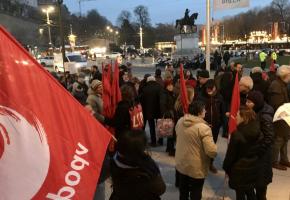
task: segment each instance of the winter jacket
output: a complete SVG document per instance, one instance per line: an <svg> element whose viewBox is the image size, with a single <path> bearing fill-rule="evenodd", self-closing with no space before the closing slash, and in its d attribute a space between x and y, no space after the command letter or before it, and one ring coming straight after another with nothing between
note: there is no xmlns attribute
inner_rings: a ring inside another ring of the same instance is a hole
<svg viewBox="0 0 290 200"><path fill-rule="evenodd" d="M272 149L274 134L273 121L274 111L272 107L265 103L263 107L257 112L262 134L262 138L259 143L258 148L257 154L261 160L261 165L262 165L258 172L259 176L259 177L256 184L257 187L263 187L268 185L268 184L272 182L273 173L272 170Z"/></svg>
<svg viewBox="0 0 290 200"><path fill-rule="evenodd" d="M103 122L104 122L104 116L102 115L103 111L103 103L102 96L93 91L90 87L88 91L88 96L86 102L88 104L92 106L93 110L95 113L94 115L98 121Z"/></svg>
<svg viewBox="0 0 290 200"><path fill-rule="evenodd" d="M254 73L250 75L252 79L254 84L253 86L253 90L258 91L259 91L263 94L266 94L268 90L269 86L269 82L264 80L263 81L262 74L263 73Z"/></svg>
<svg viewBox="0 0 290 200"><path fill-rule="evenodd" d="M198 179L202 179L207 176L210 164L210 159L215 157L217 154L217 147L213 140L212 133L210 128L204 120L198 117L191 115L187 114L178 121L175 129L176 129L177 138L175 159L176 163L176 169L181 173L190 177Z"/></svg>
<svg viewBox="0 0 290 200"><path fill-rule="evenodd" d="M259 159L259 156L253 153L253 149L257 149L260 137L261 137L260 125L257 120L253 120L246 124L240 124L235 132L232 134L223 165L223 168L229 176L229 186L233 189L243 189L254 188L259 177L259 173L256 173L260 170L261 164L261 159Z"/></svg>
<svg viewBox="0 0 290 200"><path fill-rule="evenodd" d="M148 81L144 87L143 86L142 92L140 95L140 100L142 105L144 117L146 119L157 119L161 117L160 108L160 98L163 88L155 81Z"/></svg>
<svg viewBox="0 0 290 200"><path fill-rule="evenodd" d="M113 185L113 191L110 200L161 200L160 196L165 192L166 188L165 184L160 174L158 167L154 161L148 156L143 156L138 162L134 162L126 160L127 159L116 155L111 163L111 173Z"/></svg>
<svg viewBox="0 0 290 200"><path fill-rule="evenodd" d="M234 80L233 73L229 71L226 71L222 76L220 82L220 93L223 97L224 101L230 104L232 95L232 91L234 84Z"/></svg>
<svg viewBox="0 0 290 200"><path fill-rule="evenodd" d="M269 105L273 107L274 111L276 111L282 104L287 103L289 102L289 98L287 88L287 84L283 82L279 77L278 79L272 82L268 90L268 96L267 98Z"/></svg>
<svg viewBox="0 0 290 200"><path fill-rule="evenodd" d="M211 125L213 127L220 127L222 123L222 119L223 119L225 113L224 110L223 99L221 95L217 93L213 96L210 96L206 94L198 97L198 101L199 100L205 103L206 114L205 117L205 121Z"/></svg>
<svg viewBox="0 0 290 200"><path fill-rule="evenodd" d="M176 97L173 92L171 92L166 89L164 89L161 95L160 101L161 117L170 117L168 116L169 114L171 118L174 118L174 107L176 99Z"/></svg>

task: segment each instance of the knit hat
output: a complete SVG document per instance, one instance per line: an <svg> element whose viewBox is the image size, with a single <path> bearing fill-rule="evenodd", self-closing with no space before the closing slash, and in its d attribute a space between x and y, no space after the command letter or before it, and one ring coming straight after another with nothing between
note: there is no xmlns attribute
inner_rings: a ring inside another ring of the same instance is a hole
<svg viewBox="0 0 290 200"><path fill-rule="evenodd" d="M90 87L91 87L92 90L98 94L101 94L103 89L102 86L102 82L98 80L93 80Z"/></svg>
<svg viewBox="0 0 290 200"><path fill-rule="evenodd" d="M102 82L100 80L94 79L96 80L93 80L91 84L91 88L94 90L98 89L97 88L102 86Z"/></svg>
<svg viewBox="0 0 290 200"><path fill-rule="evenodd" d="M255 104L254 109L256 111L260 110L264 105L264 99L263 94L259 91L250 91L247 96L247 99L251 101Z"/></svg>
<svg viewBox="0 0 290 200"><path fill-rule="evenodd" d="M171 80L165 80L164 83L164 88L167 88L167 86L172 85L173 85L173 81Z"/></svg>
<svg viewBox="0 0 290 200"><path fill-rule="evenodd" d="M209 71L205 70L202 70L198 72L198 76L202 78L209 78Z"/></svg>

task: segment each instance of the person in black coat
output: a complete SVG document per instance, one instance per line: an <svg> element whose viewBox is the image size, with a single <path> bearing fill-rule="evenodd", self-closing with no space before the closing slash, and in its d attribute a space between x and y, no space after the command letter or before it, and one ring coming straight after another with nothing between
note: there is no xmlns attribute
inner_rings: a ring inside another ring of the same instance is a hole
<svg viewBox="0 0 290 200"><path fill-rule="evenodd" d="M102 73L99 71L98 66L94 65L93 67L92 65L90 79L90 83L94 80L98 80L102 81Z"/></svg>
<svg viewBox="0 0 290 200"><path fill-rule="evenodd" d="M205 90L202 95L199 96L197 100L202 101L205 105L206 113L205 117L205 121L208 123L211 128L214 142L217 143L220 127L221 127L225 113L224 110L223 99L222 97L217 91L215 83L213 79L209 79L206 84L205 86ZM210 167L210 171L214 173L217 173L217 169L215 168L213 164L213 159Z"/></svg>
<svg viewBox="0 0 290 200"><path fill-rule="evenodd" d="M272 182L273 173L272 170L272 149L274 133L273 120L274 112L273 108L264 102L264 98L262 94L258 91L252 91L248 93L246 105L255 111L258 117L260 124L262 134L263 138L259 144L258 148L253 152L261 158L261 162L262 166L257 173L259 174L259 176L256 185L256 190L257 200L266 200L267 186L269 184Z"/></svg>
<svg viewBox="0 0 290 200"><path fill-rule="evenodd" d="M223 59L226 65L227 67L228 65L228 63L230 59L230 55L228 51L226 51L223 56Z"/></svg>
<svg viewBox="0 0 290 200"><path fill-rule="evenodd" d="M146 125L146 121L148 121L150 129L151 143L152 146L156 146L156 139L155 124L155 120L161 117L160 106L160 97L163 89L155 80L155 76L151 76L147 78L147 82L145 86L143 88L140 94L140 99L142 106L143 110L144 122L144 129ZM162 140L159 140L159 142L162 146Z"/></svg>
<svg viewBox="0 0 290 200"><path fill-rule="evenodd" d="M171 80L168 80L164 81L164 87L165 87L161 95L161 96L160 102L161 116L165 118L170 118L174 120L174 106L177 98L176 97L173 91L174 90L173 81ZM168 138L167 141L167 145L166 152L168 152L170 156L174 156L175 152L174 146L174 142L176 137L175 133L175 131L173 136Z"/></svg>
<svg viewBox="0 0 290 200"><path fill-rule="evenodd" d="M252 149L256 149L258 145L261 136L260 125L259 121L256 120L256 116L255 112L251 109L242 106L237 116L237 122L238 126L236 131L232 134L223 165L223 168L229 177L229 186L236 191L236 200L246 200L244 199L256 200L256 195L254 189L256 185L257 181L259 177L259 173L257 173L261 167L259 158L256 154L252 153Z"/></svg>
<svg viewBox="0 0 290 200"><path fill-rule="evenodd" d="M161 176L160 171L157 165L151 157L145 152L146 144L146 133L142 130L136 130L132 131L125 131L119 139L117 143L117 151L111 162L111 167L112 187L113 191L110 200L161 200L160 196L165 192L166 186Z"/></svg>

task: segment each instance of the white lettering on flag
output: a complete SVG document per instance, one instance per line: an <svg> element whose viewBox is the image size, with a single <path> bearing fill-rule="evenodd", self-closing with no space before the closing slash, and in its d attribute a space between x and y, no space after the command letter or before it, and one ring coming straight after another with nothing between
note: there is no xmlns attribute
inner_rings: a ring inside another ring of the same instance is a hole
<svg viewBox="0 0 290 200"><path fill-rule="evenodd" d="M214 0L214 8L215 12L217 10L229 9L240 8L249 7L250 4L249 0Z"/></svg>

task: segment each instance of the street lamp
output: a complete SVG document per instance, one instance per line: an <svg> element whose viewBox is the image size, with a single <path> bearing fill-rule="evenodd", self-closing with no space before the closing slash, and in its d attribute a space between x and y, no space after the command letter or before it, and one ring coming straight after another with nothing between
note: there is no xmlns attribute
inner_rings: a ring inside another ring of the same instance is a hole
<svg viewBox="0 0 290 200"><path fill-rule="evenodd" d="M108 29L106 30L110 30L111 29L110 26L105 27Z"/></svg>
<svg viewBox="0 0 290 200"><path fill-rule="evenodd" d="M52 45L51 34L50 26L51 24L49 16L49 14L53 12L54 11L54 7L50 6L45 9L42 9L42 12L45 13L46 13L47 21L48 30L49 36L49 43L50 47Z"/></svg>

